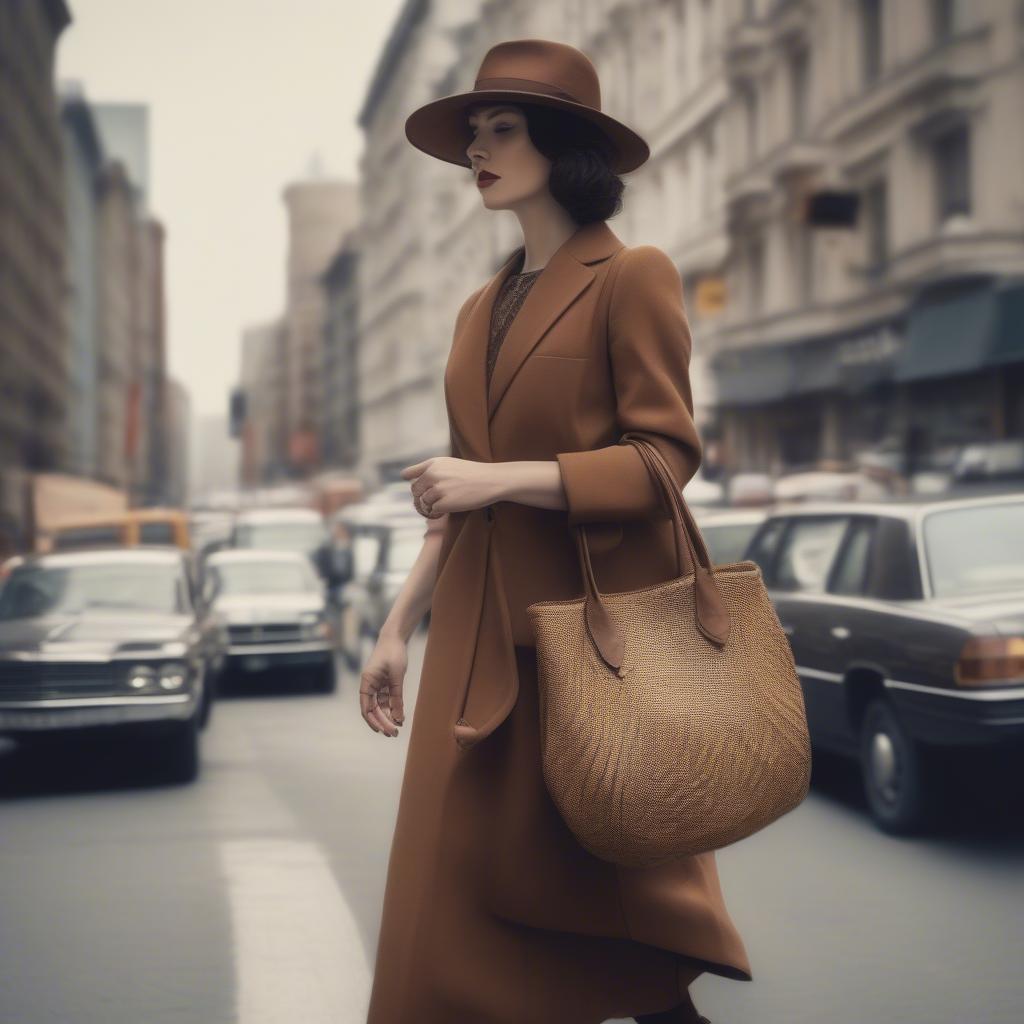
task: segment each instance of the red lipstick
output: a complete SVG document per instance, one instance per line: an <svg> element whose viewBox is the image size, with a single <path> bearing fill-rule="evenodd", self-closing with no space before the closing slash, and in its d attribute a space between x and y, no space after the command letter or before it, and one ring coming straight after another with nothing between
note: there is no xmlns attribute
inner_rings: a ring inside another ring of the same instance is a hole
<svg viewBox="0 0 1024 1024"><path fill-rule="evenodd" d="M501 177L485 170L479 170L477 177L477 184L479 188L483 188L488 187Z"/></svg>

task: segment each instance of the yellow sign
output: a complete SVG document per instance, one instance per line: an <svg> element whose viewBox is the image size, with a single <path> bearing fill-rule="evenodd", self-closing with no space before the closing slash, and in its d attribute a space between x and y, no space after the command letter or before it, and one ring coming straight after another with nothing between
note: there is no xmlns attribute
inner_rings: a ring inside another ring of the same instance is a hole
<svg viewBox="0 0 1024 1024"><path fill-rule="evenodd" d="M704 276L698 280L695 287L694 304L695 313L702 318L706 318L718 316L724 311L726 303L726 284L724 276Z"/></svg>

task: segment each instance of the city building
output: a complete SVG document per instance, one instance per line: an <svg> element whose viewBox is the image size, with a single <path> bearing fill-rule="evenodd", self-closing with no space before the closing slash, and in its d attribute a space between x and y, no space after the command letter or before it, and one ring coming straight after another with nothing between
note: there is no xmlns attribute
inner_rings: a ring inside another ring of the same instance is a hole
<svg viewBox="0 0 1024 1024"><path fill-rule="evenodd" d="M53 81L54 50L58 38L71 18L64 0L41 0L35 3L0 4L0 102L4 152L0 165L0 250L5 264L0 279L0 506L10 501L2 477L8 467L29 470L65 470L70 458L67 421L71 383L69 333L65 315L66 261L65 181L61 148L61 125Z"/></svg>
<svg viewBox="0 0 1024 1024"><path fill-rule="evenodd" d="M78 88L68 85L63 90L61 109L62 140L68 232L66 277L67 318L70 340L70 383L67 416L69 443L68 469L78 475L95 478L99 472L97 437L98 374L99 364L97 257L97 181L105 159L91 109Z"/></svg>
<svg viewBox="0 0 1024 1024"><path fill-rule="evenodd" d="M286 333L285 349L287 393L286 401L288 460L295 475L304 476L322 464L321 440L324 420L323 340L326 317L326 296L321 283L321 275L336 251L344 233L354 227L358 219L358 191L355 185L326 178L313 178L288 185L284 193L289 231L285 319Z"/></svg>
<svg viewBox="0 0 1024 1024"><path fill-rule="evenodd" d="M713 371L722 431L738 467L779 470L848 459L864 448L886 448L901 455L905 470L947 447L1024 434L1024 346L1019 327L1024 298L1024 238L1019 229L1024 177L1016 170L1024 154L1022 27L1019 4L1011 0L966 2L793 0L732 5L722 50L730 82L725 187L731 241L725 262L725 315L702 335L713 356Z"/></svg>
<svg viewBox="0 0 1024 1024"><path fill-rule="evenodd" d="M324 331L323 377L326 394L323 425L323 464L324 468L356 470L360 460L359 336L359 238L357 230L347 235L322 276L322 283L326 293L327 310Z"/></svg>

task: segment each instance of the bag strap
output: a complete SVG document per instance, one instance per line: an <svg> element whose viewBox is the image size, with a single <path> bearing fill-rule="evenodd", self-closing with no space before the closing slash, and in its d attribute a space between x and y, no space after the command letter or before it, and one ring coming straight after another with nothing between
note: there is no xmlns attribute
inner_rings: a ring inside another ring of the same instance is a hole
<svg viewBox="0 0 1024 1024"><path fill-rule="evenodd" d="M729 631L729 613L722 599L713 575L713 566L705 542L667 462L655 446L638 432L626 432L622 438L636 446L649 472L664 494L673 519L678 571L680 576L694 574L695 622L698 631L710 641L720 647L726 643ZM579 524L574 528L584 587L585 617L591 636L602 658L622 677L623 645L621 634L596 583L584 524Z"/></svg>

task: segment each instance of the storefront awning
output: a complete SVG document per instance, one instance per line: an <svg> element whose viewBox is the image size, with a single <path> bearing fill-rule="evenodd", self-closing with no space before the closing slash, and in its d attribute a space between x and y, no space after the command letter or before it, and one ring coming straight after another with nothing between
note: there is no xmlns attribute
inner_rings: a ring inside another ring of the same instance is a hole
<svg viewBox="0 0 1024 1024"><path fill-rule="evenodd" d="M987 281L945 290L919 303L909 314L907 344L895 371L895 380L910 381L972 373L993 366L1024 359L1024 284Z"/></svg>
<svg viewBox="0 0 1024 1024"><path fill-rule="evenodd" d="M863 330L858 333L808 339L781 345L769 345L723 352L714 359L712 368L716 385L718 402L723 405L749 405L772 402L800 395L840 390L849 393L857 393L891 376L893 364L902 347L903 336L896 323L885 323Z"/></svg>

